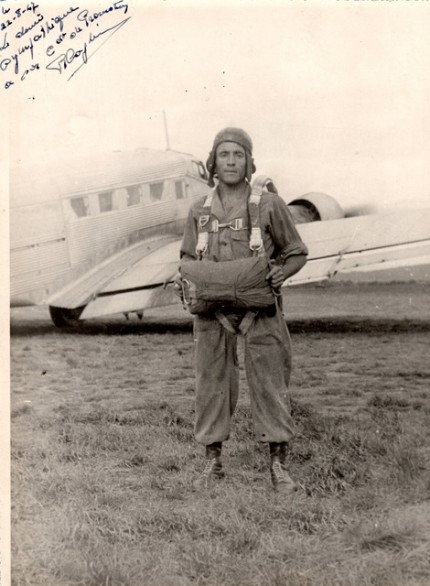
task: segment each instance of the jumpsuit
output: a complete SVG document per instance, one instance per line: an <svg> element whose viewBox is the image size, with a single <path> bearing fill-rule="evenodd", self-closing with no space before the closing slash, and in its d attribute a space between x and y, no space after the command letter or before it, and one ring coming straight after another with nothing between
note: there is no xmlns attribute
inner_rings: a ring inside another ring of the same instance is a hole
<svg viewBox="0 0 430 586"><path fill-rule="evenodd" d="M280 443L288 441L294 433L294 425L289 411L287 394L291 370L291 339L280 307L276 304L270 308L258 311L244 337L245 369L250 395L250 403L256 441ZM230 434L230 423L237 404L239 392L239 373L237 353L237 335L228 331L213 314L201 314L194 317L196 389L196 402L195 439L203 445L226 441ZM294 255L306 255L308 251L296 229L286 204L279 196L271 193L263 193L260 204L260 224L264 248L267 255L279 264L284 264L288 257ZM211 208L211 218L217 219L220 224L232 223L216 232L209 232L207 259L214 261L226 261L253 256L249 244L249 217L246 197L231 210L225 210L216 189ZM207 213L207 208L203 209L206 198L202 198L192 206L186 222L181 249L181 258L185 260L197 259L195 248L197 243L199 219ZM245 312L234 308L223 312L236 330ZM239 224L243 229L232 229Z"/></svg>

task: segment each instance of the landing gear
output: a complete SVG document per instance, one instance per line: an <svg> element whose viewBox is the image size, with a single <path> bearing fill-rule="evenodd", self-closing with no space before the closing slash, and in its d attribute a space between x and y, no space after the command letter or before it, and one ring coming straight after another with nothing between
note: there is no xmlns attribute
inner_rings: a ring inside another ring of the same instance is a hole
<svg viewBox="0 0 430 586"><path fill-rule="evenodd" d="M80 307L71 309L69 308L62 308L53 306L49 306L50 316L55 326L59 328L69 328L76 327L80 323L79 318L83 311L85 306Z"/></svg>
<svg viewBox="0 0 430 586"><path fill-rule="evenodd" d="M123 312L123 314L126 320L129 321L130 319L130 314L132 313L136 313L136 315L140 321L143 319L143 315L144 315L143 311L137 311L135 312Z"/></svg>

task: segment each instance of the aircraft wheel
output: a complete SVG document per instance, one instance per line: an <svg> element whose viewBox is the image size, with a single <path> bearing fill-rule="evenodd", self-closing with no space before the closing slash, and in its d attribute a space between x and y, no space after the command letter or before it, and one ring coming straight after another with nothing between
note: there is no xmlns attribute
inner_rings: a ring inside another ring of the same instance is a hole
<svg viewBox="0 0 430 586"><path fill-rule="evenodd" d="M85 306L80 307L71 309L69 308L62 308L53 306L49 306L50 316L55 326L59 328L76 327L80 323L79 318Z"/></svg>

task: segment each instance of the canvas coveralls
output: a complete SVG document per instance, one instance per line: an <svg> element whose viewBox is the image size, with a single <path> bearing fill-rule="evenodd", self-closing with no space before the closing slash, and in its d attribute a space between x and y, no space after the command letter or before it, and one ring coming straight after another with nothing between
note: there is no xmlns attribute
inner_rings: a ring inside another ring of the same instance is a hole
<svg viewBox="0 0 430 586"><path fill-rule="evenodd" d="M245 367L255 434L257 441L279 443L288 441L294 433L292 419L288 409L287 392L291 369L291 343L287 327L280 308L276 305L267 309L259 310L245 336ZM194 322L196 385L196 407L195 438L200 444L207 445L228 440L230 432L230 421L238 401L239 387L239 373L237 353L237 335L228 331L213 314L197 315ZM282 265L289 256L307 254L307 249L297 231L285 202L277 194L263 193L260 204L260 224L264 247L268 256ZM227 261L252 256L249 244L247 197L227 213L216 191L211 208L211 219L215 218L222 224L243 218L243 229L220 228L218 232L210 232L206 259L214 261ZM203 209L204 197L191 208L186 224L181 249L181 259L197 259L195 250L198 236L198 222L200 217L208 213L207 209ZM236 329L246 310L231 309L223 312Z"/></svg>

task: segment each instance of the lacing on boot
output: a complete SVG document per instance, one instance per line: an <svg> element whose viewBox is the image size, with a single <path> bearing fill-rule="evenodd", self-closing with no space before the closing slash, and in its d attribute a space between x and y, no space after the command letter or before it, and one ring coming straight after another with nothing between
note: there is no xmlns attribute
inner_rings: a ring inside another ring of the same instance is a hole
<svg viewBox="0 0 430 586"><path fill-rule="evenodd" d="M297 489L295 482L291 478L281 463L278 459L277 459L272 462L271 467L271 478L273 486L275 490L280 491L291 492Z"/></svg>
<svg viewBox="0 0 430 586"><path fill-rule="evenodd" d="M193 487L197 489L200 488L207 488L211 485L214 480L218 480L223 478L225 474L222 468L222 464L219 457L213 457L208 459L204 468L202 472L193 484Z"/></svg>
<svg viewBox="0 0 430 586"><path fill-rule="evenodd" d="M278 491L292 492L298 488L289 475L286 468L286 457L287 447L285 442L280 443L270 443L270 466L271 478L274 489Z"/></svg>
<svg viewBox="0 0 430 586"><path fill-rule="evenodd" d="M215 457L210 460L208 460L202 473L202 476L208 476L213 475L222 477L223 475L224 477L224 472L222 469L222 464L219 460L219 459Z"/></svg>
<svg viewBox="0 0 430 586"><path fill-rule="evenodd" d="M276 485L285 481L284 475L284 471L280 462L279 461L275 461L272 465L271 470L272 481L274 485Z"/></svg>

